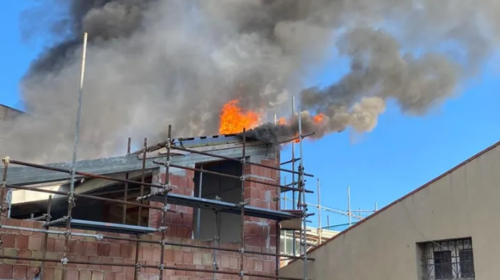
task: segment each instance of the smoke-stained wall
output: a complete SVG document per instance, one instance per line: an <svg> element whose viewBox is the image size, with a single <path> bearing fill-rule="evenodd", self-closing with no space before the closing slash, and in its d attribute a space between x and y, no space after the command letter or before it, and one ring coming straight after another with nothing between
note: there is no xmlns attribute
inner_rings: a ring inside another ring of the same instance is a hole
<svg viewBox="0 0 500 280"><path fill-rule="evenodd" d="M146 136L153 142L165 138L166 124L173 124L176 137L217 133L219 110L225 102L238 97L247 109L283 113L289 111L289 99L292 94L300 98L306 132L315 131L317 137L351 127L361 132L373 130L389 99L394 100L404 114L422 115L454 95L462 82L474 76L498 44L498 0L445 0L437 2L432 0L403 1L327 0L247 0L201 0L52 0L40 2L21 16L25 38L48 40L47 48L33 64L21 83L22 97L26 107L37 119L24 117L11 124L13 131L1 146L0 153L27 160L54 161L70 159L75 123L80 66L82 32L90 32L79 157L90 158L114 154L125 149L126 138L141 139ZM325 87L309 87L306 80L320 71L333 68L330 64L337 58L345 58L349 64L347 73ZM324 119L319 125L310 121L310 114L324 113Z"/></svg>

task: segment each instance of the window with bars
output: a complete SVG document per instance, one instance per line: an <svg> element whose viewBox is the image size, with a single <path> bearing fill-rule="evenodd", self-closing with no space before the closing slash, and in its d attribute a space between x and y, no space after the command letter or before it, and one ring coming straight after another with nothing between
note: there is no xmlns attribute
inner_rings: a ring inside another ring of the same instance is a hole
<svg viewBox="0 0 500 280"><path fill-rule="evenodd" d="M434 241L418 244L422 252L422 268L423 276L422 280L474 280L475 278L473 253L472 242L471 238L467 238L463 239L459 239Z"/></svg>

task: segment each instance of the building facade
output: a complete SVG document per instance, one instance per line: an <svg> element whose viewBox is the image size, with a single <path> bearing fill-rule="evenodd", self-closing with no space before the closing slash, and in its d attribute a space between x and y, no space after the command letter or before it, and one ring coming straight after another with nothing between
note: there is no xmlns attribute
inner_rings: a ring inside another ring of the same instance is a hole
<svg viewBox="0 0 500 280"><path fill-rule="evenodd" d="M411 279L428 280L449 279L497 279L500 272L500 256L496 253L500 248L500 243L497 238L500 224L495 211L500 197L500 173L497 169L500 165L500 142L499 142L430 182L334 237L318 248L311 250L308 256L316 259L308 264L308 278L320 279L350 280L354 279L373 280L390 280ZM281 276L302 275L303 266L301 261L294 261L280 271Z"/></svg>

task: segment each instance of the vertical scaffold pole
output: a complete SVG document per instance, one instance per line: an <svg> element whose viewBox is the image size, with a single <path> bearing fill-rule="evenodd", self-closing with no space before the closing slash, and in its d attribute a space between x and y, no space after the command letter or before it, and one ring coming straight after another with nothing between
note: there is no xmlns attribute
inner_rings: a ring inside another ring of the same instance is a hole
<svg viewBox="0 0 500 280"><path fill-rule="evenodd" d="M164 191L164 198L162 212L160 231L161 231L161 250L159 270L160 274L160 280L163 280L164 261L166 236L166 232L168 228L166 223L167 221L166 216L168 209L168 197L170 190L170 164L171 154L172 134L171 132L172 128L170 124L168 127L168 137L166 147L167 151L165 164L166 172Z"/></svg>
<svg viewBox="0 0 500 280"><path fill-rule="evenodd" d="M245 243L245 235L244 231L245 217L245 178L246 156L246 130L244 127L243 131L242 150L241 164L242 164L241 187L241 200L240 204L241 210L241 237L240 260L240 279L243 280L244 278L244 265Z"/></svg>
<svg viewBox="0 0 500 280"><path fill-rule="evenodd" d="M303 249L303 279L306 280L307 278L307 235L306 231L307 213L306 195L305 191L304 172L303 149L303 138L302 129L301 112L299 106L298 111L299 140L300 154L299 174L299 201L301 200L302 211L303 227L301 232L301 236L304 235L301 239L301 245ZM302 199L300 199L300 196L302 196Z"/></svg>
<svg viewBox="0 0 500 280"><path fill-rule="evenodd" d="M213 280L216 280L217 272L219 268L219 265L217 259L218 250L215 248L218 248L220 244L220 228L219 217L219 213L218 211L214 211L215 217L215 228L214 245L212 262L213 270Z"/></svg>
<svg viewBox="0 0 500 280"><path fill-rule="evenodd" d="M292 141L291 146L292 152L292 171L295 171L295 141ZM292 246L293 256L296 256L296 239L295 230L293 230L292 233ZM292 189L292 209L295 210L296 208L296 191ZM295 106L295 96L293 96L292 99L292 115L294 118L296 113ZM296 184L295 177L295 173L291 173L292 179L292 187L295 187L295 182Z"/></svg>
<svg viewBox="0 0 500 280"><path fill-rule="evenodd" d="M127 205L125 204L123 204L122 213L122 223L125 224L126 224L126 219ZM125 183L124 197L124 201L128 201L128 183ZM127 155L130 155L131 149L131 139L129 136L128 140L127 149ZM125 179L127 180L129 179L129 175L128 171L125 175Z"/></svg>
<svg viewBox="0 0 500 280"><path fill-rule="evenodd" d="M81 71L79 92L78 99L78 105L76 121L76 125L74 142L71 173L70 190L68 197L68 207L66 223L66 229L67 233L65 237L63 257L61 261L63 265L63 279L66 280L67 278L67 258L69 238L70 235L72 210L75 205L74 202L74 193L76 169L77 155L78 149L81 118L83 91L85 68L87 45L88 33L84 32L82 56Z"/></svg>
<svg viewBox="0 0 500 280"><path fill-rule="evenodd" d="M42 255L42 259L45 259L46 257L48 241L49 236L47 232L45 233L44 234L43 242ZM51 218L52 197L52 196L53 195L50 195L48 201L47 209L46 214L46 218L45 222L47 223L50 222ZM45 262L43 261L41 262L40 273L40 279L44 279L44 276L43 278L45 267L44 269ZM49 226L45 226L45 230L49 230Z"/></svg>

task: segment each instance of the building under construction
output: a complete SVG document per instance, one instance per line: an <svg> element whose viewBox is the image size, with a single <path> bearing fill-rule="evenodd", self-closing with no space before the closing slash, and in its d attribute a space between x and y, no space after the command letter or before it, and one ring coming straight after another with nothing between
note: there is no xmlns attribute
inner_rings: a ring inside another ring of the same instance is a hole
<svg viewBox="0 0 500 280"><path fill-rule="evenodd" d="M20 161L9 157L3 158L1 198L2 204L0 264L0 279L32 279L38 274L44 279L304 279L303 274L292 277L278 277L281 259L303 259L304 255L279 253L281 230L296 231L300 246L306 247L304 226L307 215L304 199L306 192L313 192L304 188L304 177L312 175L306 173L299 162L294 169L281 169L279 145L249 138L243 135L220 135L208 137L168 139L164 142L148 146L146 139L142 150L135 152L128 151L126 156L62 163L41 165ZM285 191L297 192L297 210L280 209L280 194ZM287 185L280 185L280 172L296 174L297 180Z"/></svg>

